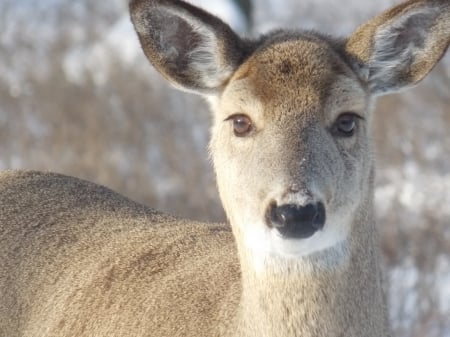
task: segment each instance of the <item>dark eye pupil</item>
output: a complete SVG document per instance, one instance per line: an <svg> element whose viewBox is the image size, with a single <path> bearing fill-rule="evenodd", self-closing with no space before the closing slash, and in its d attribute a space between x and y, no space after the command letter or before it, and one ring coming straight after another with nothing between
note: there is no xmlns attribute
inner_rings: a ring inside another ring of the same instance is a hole
<svg viewBox="0 0 450 337"><path fill-rule="evenodd" d="M340 122L340 127L341 131L347 132L351 132L354 129L355 125L355 121L351 120L344 120Z"/></svg>
<svg viewBox="0 0 450 337"><path fill-rule="evenodd" d="M233 120L233 125L235 134L239 136L242 136L246 134L251 131L252 124L249 118L245 116L236 116Z"/></svg>
<svg viewBox="0 0 450 337"><path fill-rule="evenodd" d="M342 134L346 136L350 136L354 133L356 126L356 117L349 114L346 115L342 115L338 120L337 126L337 130Z"/></svg>

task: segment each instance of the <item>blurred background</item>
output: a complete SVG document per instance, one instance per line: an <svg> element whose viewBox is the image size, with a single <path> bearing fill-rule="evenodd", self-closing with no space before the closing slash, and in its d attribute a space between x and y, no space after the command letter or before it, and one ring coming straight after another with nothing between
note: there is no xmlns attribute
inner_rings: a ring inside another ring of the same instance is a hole
<svg viewBox="0 0 450 337"><path fill-rule="evenodd" d="M219 202L207 149L210 116L205 103L197 97L178 92L168 86L148 63L140 48L128 17L126 0L0 0L0 169L19 168L49 170L76 176L109 186L133 199L174 214L200 220L225 221L225 216ZM389 284L391 318L396 337L450 337L450 55L447 55L426 80L413 90L381 99L377 108L373 136L377 144L378 173L376 195L376 205ZM341 35L349 34L355 27L398 0L194 0L193 2L220 16L242 35L253 36L280 26L310 28Z"/></svg>

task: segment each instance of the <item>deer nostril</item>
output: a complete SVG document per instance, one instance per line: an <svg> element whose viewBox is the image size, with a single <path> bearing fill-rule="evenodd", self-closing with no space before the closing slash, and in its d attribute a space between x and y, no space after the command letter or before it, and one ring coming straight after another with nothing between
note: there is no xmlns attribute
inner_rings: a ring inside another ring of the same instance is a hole
<svg viewBox="0 0 450 337"><path fill-rule="evenodd" d="M307 238L312 236L316 232L324 227L326 216L325 208L322 202L312 203L302 206L290 204L280 206L272 205L269 212L269 226L275 228L283 237L290 238Z"/></svg>

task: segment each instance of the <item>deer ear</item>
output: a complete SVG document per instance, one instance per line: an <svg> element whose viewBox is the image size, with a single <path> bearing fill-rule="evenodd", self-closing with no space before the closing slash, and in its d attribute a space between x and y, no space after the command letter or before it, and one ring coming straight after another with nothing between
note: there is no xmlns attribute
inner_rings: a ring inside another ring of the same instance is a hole
<svg viewBox="0 0 450 337"><path fill-rule="evenodd" d="M244 58L244 42L233 32L231 28L216 17L183 1L175 0L131 0L130 5L131 17L146 56L155 67L167 80L180 89L201 94L215 94L224 86Z"/></svg>
<svg viewBox="0 0 450 337"><path fill-rule="evenodd" d="M359 28L349 39L346 46L346 50L353 60L362 79L366 81L371 92L378 95L399 90L416 84L428 74L445 53L450 43L450 0L411 0L392 8Z"/></svg>

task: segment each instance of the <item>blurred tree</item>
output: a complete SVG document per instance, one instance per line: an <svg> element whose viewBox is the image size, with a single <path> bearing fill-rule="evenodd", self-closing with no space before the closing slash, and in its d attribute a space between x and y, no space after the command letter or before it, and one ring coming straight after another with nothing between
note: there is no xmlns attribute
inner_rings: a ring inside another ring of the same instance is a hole
<svg viewBox="0 0 450 337"><path fill-rule="evenodd" d="M253 5L251 0L231 0L236 4L237 4L244 14L247 19L248 23L248 25L250 28L253 24Z"/></svg>

